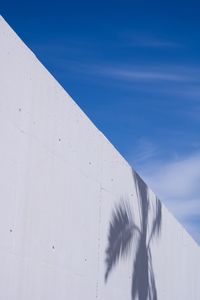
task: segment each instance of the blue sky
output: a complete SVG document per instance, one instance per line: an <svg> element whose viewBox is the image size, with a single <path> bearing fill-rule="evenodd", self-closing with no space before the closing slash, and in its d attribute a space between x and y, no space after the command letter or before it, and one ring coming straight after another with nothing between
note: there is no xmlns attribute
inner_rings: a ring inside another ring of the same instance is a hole
<svg viewBox="0 0 200 300"><path fill-rule="evenodd" d="M1 3L1 14L75 100L91 119L141 175L161 199L184 225L197 241L200 243L200 104L200 3L193 1L103 1L94 3L89 1L59 1L54 2L40 1L32 1L20 2L7 0L5 4Z"/></svg>

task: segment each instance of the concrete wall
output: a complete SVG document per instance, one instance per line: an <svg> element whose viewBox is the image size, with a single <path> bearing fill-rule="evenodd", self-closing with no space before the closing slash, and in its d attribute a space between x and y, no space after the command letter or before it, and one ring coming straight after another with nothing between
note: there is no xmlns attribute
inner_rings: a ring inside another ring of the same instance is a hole
<svg viewBox="0 0 200 300"><path fill-rule="evenodd" d="M83 299L92 300L96 299L107 300L135 299L144 300L148 299L171 300L200 300L200 250L198 246L137 175L123 158L96 127L91 122L64 90L40 63L35 56L22 42L1 17L0 19L0 137L1 141L0 156L0 300L72 300Z"/></svg>

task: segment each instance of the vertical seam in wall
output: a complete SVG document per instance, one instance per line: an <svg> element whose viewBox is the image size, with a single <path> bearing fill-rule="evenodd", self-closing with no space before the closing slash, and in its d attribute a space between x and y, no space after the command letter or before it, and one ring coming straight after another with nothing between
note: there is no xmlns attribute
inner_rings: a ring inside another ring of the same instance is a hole
<svg viewBox="0 0 200 300"><path fill-rule="evenodd" d="M101 246L101 232L102 214L102 182L103 164L103 142L101 146L100 157L100 181L99 179L100 185L99 203L98 221L98 241L97 259L97 273L96 290L96 299L99 298L99 284L100 266L100 258L101 252L100 254Z"/></svg>

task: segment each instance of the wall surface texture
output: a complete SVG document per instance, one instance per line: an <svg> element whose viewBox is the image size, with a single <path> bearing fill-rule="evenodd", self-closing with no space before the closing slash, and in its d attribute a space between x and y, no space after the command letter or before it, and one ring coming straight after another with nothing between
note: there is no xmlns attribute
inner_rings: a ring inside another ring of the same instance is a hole
<svg viewBox="0 0 200 300"><path fill-rule="evenodd" d="M200 248L162 204L99 130L92 123L65 91L48 72L2 18L0 18L0 137L1 141L0 156L0 300L92 300L96 299L105 300L200 300Z"/></svg>

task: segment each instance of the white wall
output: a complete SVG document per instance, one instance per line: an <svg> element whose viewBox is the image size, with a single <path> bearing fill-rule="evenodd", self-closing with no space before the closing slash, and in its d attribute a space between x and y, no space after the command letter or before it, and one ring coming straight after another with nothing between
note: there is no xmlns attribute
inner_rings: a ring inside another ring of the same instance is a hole
<svg viewBox="0 0 200 300"><path fill-rule="evenodd" d="M91 122L64 90L40 63L35 56L16 35L0 16L0 167L0 300L64 300L93 299L110 300L132 299L131 290L133 263L137 248L136 237L127 259L118 259L105 284L104 278L106 267L105 261L108 242L109 226L114 208L120 203L121 199L129 203L134 216L134 223L141 229L141 203L137 193L137 186L133 179L134 175L129 165L96 127ZM162 204L161 233L150 244L158 300L200 300L200 250L198 246ZM150 234L156 201L155 195L148 189L149 217L148 234ZM147 300L140 294L139 300Z"/></svg>

